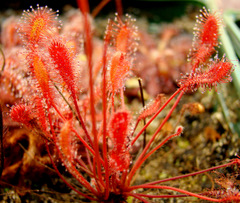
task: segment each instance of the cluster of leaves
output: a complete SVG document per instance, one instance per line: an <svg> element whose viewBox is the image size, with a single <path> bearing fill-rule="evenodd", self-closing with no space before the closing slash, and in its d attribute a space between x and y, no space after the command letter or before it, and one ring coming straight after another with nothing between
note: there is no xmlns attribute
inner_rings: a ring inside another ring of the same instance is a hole
<svg viewBox="0 0 240 203"><path fill-rule="evenodd" d="M81 11L84 25L84 54L86 58L86 63L78 64L78 49L67 39L58 32L59 23L56 18L56 13L46 7L39 7L23 12L22 25L19 32L25 45L25 54L31 80L31 83L34 87L31 94L25 96L21 104L17 104L11 108L11 116L13 120L24 124L31 129L40 132L45 138L46 148L52 161L53 166L59 175L68 186L82 196L90 200L101 202L123 202L130 196L147 203L147 198L168 198L188 196L192 196L211 201L225 201L234 200L238 201L240 197L238 192L228 192L226 188L224 196L215 196L210 191L203 194L197 194L174 187L163 185L162 183L203 173L235 164L240 164L238 159L233 160L229 163L189 174L133 186L134 176L145 161L169 140L181 134L183 130L182 126L177 127L176 132L163 138L155 147L151 148L152 143L170 117L185 92L190 90L195 91L200 87L211 89L218 84L231 81L232 64L225 59L218 59L210 60L211 55L215 52L218 45L218 36L220 21L216 13L211 14L204 8L199 18L192 51L189 59L192 66L191 72L183 77L179 83L179 88L167 99L163 99L163 95L159 96L141 112L137 119L133 118L133 113L126 107L124 99L124 81L129 76L134 64L134 54L137 50L138 40L138 31L134 24L134 19L127 15L123 18L117 15L115 20L109 20L105 35L102 56L97 65L93 65L93 43L89 15L88 4L86 0L79 0L78 4ZM133 161L131 150L135 143L151 123L177 95L175 102L138 157ZM61 161L68 171L85 189L76 187L67 181L58 170L52 151ZM180 195L149 195L135 192L140 188L144 188L175 191L181 193ZM80 69L87 69L89 85L87 93L82 93L78 84ZM148 121L140 131L135 132L140 121L149 117Z"/></svg>

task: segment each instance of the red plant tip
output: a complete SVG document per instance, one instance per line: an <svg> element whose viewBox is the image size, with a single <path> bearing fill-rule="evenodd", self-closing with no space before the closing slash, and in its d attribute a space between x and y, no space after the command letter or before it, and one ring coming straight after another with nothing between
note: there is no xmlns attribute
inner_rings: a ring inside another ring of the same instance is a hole
<svg viewBox="0 0 240 203"><path fill-rule="evenodd" d="M20 104L12 106L10 113L10 115L12 120L23 124L27 126L28 127L30 127L31 126L30 121L32 120L31 111L30 107L26 105L22 104Z"/></svg>
<svg viewBox="0 0 240 203"><path fill-rule="evenodd" d="M200 10L201 14L197 17L197 24L195 28L193 29L195 30L194 35L195 33L193 44L193 48L192 53L190 53L191 58L194 65L196 65L192 68L195 70L195 68L206 61L215 51L215 47L219 45L218 39L219 35L219 28L221 24L221 21L219 17L218 13L208 13L210 12L205 9L207 8L203 8L203 10Z"/></svg>
<svg viewBox="0 0 240 203"><path fill-rule="evenodd" d="M229 82L232 80L231 75L232 71L234 70L233 65L233 64L225 60L224 56L223 59L214 61L213 63L209 65L209 69L208 70L204 72L200 72L200 69L199 71L189 75L179 81L181 82L179 83L181 88L186 90L186 91L190 90L194 91L198 89L200 87L206 88L210 90L212 87L216 87L218 85L217 84Z"/></svg>
<svg viewBox="0 0 240 203"><path fill-rule="evenodd" d="M198 31L197 29L198 34L198 38L200 42L200 44L207 44L214 47L217 46L218 46L219 28L219 27L221 23L220 19L217 13L212 13L212 14L208 12L204 6L203 10L200 10L201 13L198 18L197 21L199 29Z"/></svg>
<svg viewBox="0 0 240 203"><path fill-rule="evenodd" d="M178 126L176 129L176 133L174 134L179 135L183 132L184 127L183 129L183 126Z"/></svg>
<svg viewBox="0 0 240 203"><path fill-rule="evenodd" d="M138 44L137 42L138 40L138 31L137 27L132 24L137 20L131 18L127 13L125 19L122 21L118 15L116 13L115 22L110 21L113 25L109 27L112 27L112 31L113 45L115 46L116 50L121 52L130 54L135 52Z"/></svg>
<svg viewBox="0 0 240 203"><path fill-rule="evenodd" d="M64 43L59 39L53 39L51 42L49 48L48 46L48 51L50 55L53 65L58 71L63 81L67 86L68 90L71 92L72 96L75 96L76 92L75 83L75 79L73 63L72 55L71 53Z"/></svg>
<svg viewBox="0 0 240 203"><path fill-rule="evenodd" d="M36 11L33 7L29 7L32 9L30 10L23 11L22 20L22 25L20 26L19 33L23 36L27 43L29 43L32 45L38 44L47 34L51 34L54 30L54 28L56 32L57 25L58 23L56 19L57 19L58 14L57 14L47 7L47 6L43 7L39 7L40 6L38 4L37 7Z"/></svg>

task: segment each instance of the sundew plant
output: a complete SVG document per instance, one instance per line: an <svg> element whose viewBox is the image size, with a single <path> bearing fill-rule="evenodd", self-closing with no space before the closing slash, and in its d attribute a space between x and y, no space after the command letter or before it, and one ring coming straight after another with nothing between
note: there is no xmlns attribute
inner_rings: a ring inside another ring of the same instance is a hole
<svg viewBox="0 0 240 203"><path fill-rule="evenodd" d="M94 46L89 13L89 8L87 0L78 0L78 5L83 18L84 36L79 40L80 44L59 33L60 23L57 18L57 13L46 7L39 7L22 12L21 25L18 31L24 44L24 53L29 75L29 86L31 90L24 94L21 103L12 106L10 115L13 120L23 124L42 135L45 141L47 150L54 168L60 177L71 189L84 198L98 202L125 202L130 197L142 202L150 202L152 198L178 198L190 196L205 200L219 202L240 201L239 191L232 183L219 189L196 193L165 184L169 181L173 181L229 166L239 164L239 158L232 160L228 163L203 170L170 178L148 182L138 185L134 184L134 175L138 173L145 161L168 141L180 135L184 130L183 126L178 126L174 133L163 136L157 144L152 145L185 93L190 91L194 92L201 88L206 91L216 88L218 84L230 82L233 65L225 58L212 57L219 45L219 31L221 24L221 18L217 12L213 13L204 8L200 11L194 32L193 46L189 55L190 72L182 77L178 83L179 87L171 96L166 99L161 95L143 109L136 119L133 112L129 109L124 100L125 80L131 76L132 68L137 69L135 61L135 54L138 48L138 40L139 36L138 29L135 25L135 19L128 15L116 14L115 19L110 19L106 28L102 49L102 53L97 63L93 63L93 54ZM151 137L137 157L132 156L131 150L147 128L168 105L172 106L157 127ZM58 162L62 163L68 172L79 183L79 187L69 182L58 169ZM87 77L87 91L81 91L79 80L82 80ZM139 192L139 189L153 189L157 191L156 195ZM140 122L146 119L148 120L142 128L137 128ZM175 193L167 195L160 193L166 190ZM220 184L225 180L219 180ZM83 69L85 74L81 75Z"/></svg>

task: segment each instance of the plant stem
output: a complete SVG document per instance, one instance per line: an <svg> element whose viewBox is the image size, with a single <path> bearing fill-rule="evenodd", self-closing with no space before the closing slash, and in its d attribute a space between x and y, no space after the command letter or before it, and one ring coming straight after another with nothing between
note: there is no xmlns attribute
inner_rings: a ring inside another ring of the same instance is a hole
<svg viewBox="0 0 240 203"><path fill-rule="evenodd" d="M181 90L182 92L182 89L180 88L167 100L161 107L149 120L146 124L134 138L131 143L131 145L133 145L139 137L151 123L159 114L168 104Z"/></svg>
<svg viewBox="0 0 240 203"><path fill-rule="evenodd" d="M184 178L193 176L205 173L211 171L216 170L220 168L224 168L235 164L239 164L240 160L237 158L228 163L213 167L199 171L183 175L178 176L165 179L152 182L151 182L144 184L133 186L131 186L129 187L130 191L140 188L142 188L143 185L154 185L159 184L165 182L171 181Z"/></svg>
<svg viewBox="0 0 240 203"><path fill-rule="evenodd" d="M105 185L103 181L101 170L101 166L99 156L99 145L97 136L95 112L94 101L93 73L92 66L92 41L91 30L89 21L88 16L89 10L89 6L87 0L78 0L77 2L80 9L83 15L84 20L84 24L86 41L86 52L88 64L89 78L90 98L91 119L92 121L92 133L94 137L94 150L96 153L95 159L96 157L97 173L98 177L102 185ZM95 167L92 168L95 170Z"/></svg>
<svg viewBox="0 0 240 203"><path fill-rule="evenodd" d="M130 172L128 176L127 186L128 185L130 185L131 180L136 171L141 165L143 163L142 160L150 146L154 140L156 136L160 131L166 122L167 122L171 115L173 111L176 107L184 93L184 91L180 88L175 92L155 114L146 124L140 132L142 132L144 131L142 130L146 128L144 127L150 124L149 122L153 120L152 118L154 118L161 112L163 108L165 108L168 103L180 92L180 93L177 99L172 107L164 119L161 124L156 131L146 146L140 155L137 159L133 166L133 167Z"/></svg>
<svg viewBox="0 0 240 203"><path fill-rule="evenodd" d="M103 57L103 71L102 76L103 74L103 79L102 84L103 82L102 93L102 98L103 112L102 110L103 116L103 131L102 129L103 135L102 134L103 143L103 154L105 173L105 183L106 181L105 188L105 199L108 199L109 195L109 171L108 158L108 154L107 131L107 81L106 77L107 67L107 50L110 40L110 30L107 30L107 31L104 42Z"/></svg>
<svg viewBox="0 0 240 203"><path fill-rule="evenodd" d="M141 188L149 188L160 189L169 190L176 191L180 193L188 195L188 196L197 197L197 198L209 201L218 202L222 202L225 200L223 199L217 199L208 197L198 194L194 193L181 189L169 186L159 185L145 185L147 186L142 185Z"/></svg>

